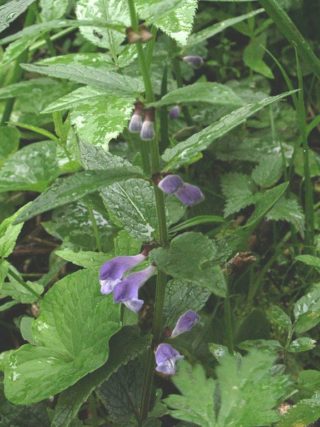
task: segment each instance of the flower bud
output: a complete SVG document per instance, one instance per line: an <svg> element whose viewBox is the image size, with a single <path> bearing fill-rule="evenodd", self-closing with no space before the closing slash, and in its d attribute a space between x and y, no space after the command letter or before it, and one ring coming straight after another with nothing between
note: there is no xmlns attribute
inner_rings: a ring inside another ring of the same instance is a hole
<svg viewBox="0 0 320 427"><path fill-rule="evenodd" d="M169 194L174 194L184 183L182 179L177 175L168 175L162 179L158 184L158 186L164 193Z"/></svg>
<svg viewBox="0 0 320 427"><path fill-rule="evenodd" d="M138 33L134 31L132 27L128 27L127 29L126 27L126 33L128 41L129 44L133 44L138 42L141 41L141 34Z"/></svg>
<svg viewBox="0 0 320 427"><path fill-rule="evenodd" d="M153 139L155 135L154 124L154 111L155 110L151 109L145 112L145 116L140 133L140 138L145 141L148 141Z"/></svg>
<svg viewBox="0 0 320 427"><path fill-rule="evenodd" d="M199 320L199 316L195 311L189 310L179 317L179 318L172 332L171 337L172 338L176 337L182 333L190 331L193 327Z"/></svg>
<svg viewBox="0 0 320 427"><path fill-rule="evenodd" d="M179 117L181 110L180 106L176 105L172 107L169 111L169 117L172 119L177 119Z"/></svg>
<svg viewBox="0 0 320 427"><path fill-rule="evenodd" d="M188 206L192 206L197 204L203 201L204 200L204 196L202 192L199 187L186 183L185 183L176 191L175 195L184 205Z"/></svg>
<svg viewBox="0 0 320 427"><path fill-rule="evenodd" d="M143 107L142 103L138 102L136 102L134 112L130 120L128 127L129 132L134 133L140 133L140 132L142 128L142 113Z"/></svg>
<svg viewBox="0 0 320 427"><path fill-rule="evenodd" d="M197 55L187 55L182 58L183 61L195 68L199 68L203 65L203 61L204 62L202 57Z"/></svg>

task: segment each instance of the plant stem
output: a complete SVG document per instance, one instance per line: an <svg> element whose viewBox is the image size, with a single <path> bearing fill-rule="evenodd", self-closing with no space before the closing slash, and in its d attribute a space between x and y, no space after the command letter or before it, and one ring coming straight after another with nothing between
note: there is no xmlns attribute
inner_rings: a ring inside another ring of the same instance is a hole
<svg viewBox="0 0 320 427"><path fill-rule="evenodd" d="M96 247L100 253L102 250L101 241L97 224L92 207L87 204L88 213L92 224L92 228L96 242Z"/></svg>
<svg viewBox="0 0 320 427"><path fill-rule="evenodd" d="M140 414L140 426L147 417L149 410L152 392L152 388L154 372L154 360L153 349L159 342L161 338L163 324L163 308L165 295L166 275L162 272L158 270L156 285L156 292L154 308L154 314L152 330L153 334L153 343L147 354L145 375ZM158 223L159 225L159 242L161 246L168 246L168 232L167 228L164 196L160 189L153 183ZM154 95L149 70L149 66L146 59L141 43L136 43L140 68L144 83L146 98L146 102L150 103L154 101ZM154 175L160 172L160 156L158 138L158 131L156 126L156 135L150 143L149 147L151 164L151 174ZM128 0L131 21L131 25L134 31L138 31L139 23L135 8L134 0Z"/></svg>
<svg viewBox="0 0 320 427"><path fill-rule="evenodd" d="M230 354L233 354L234 350L234 344L233 327L232 316L230 298L229 285L227 282L227 291L226 296L224 302L224 318L226 334L227 344L228 349Z"/></svg>

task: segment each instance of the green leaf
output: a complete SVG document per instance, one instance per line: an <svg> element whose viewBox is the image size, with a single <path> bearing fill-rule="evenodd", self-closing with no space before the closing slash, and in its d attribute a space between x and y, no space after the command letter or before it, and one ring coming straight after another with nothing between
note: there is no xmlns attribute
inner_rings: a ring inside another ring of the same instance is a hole
<svg viewBox="0 0 320 427"><path fill-rule="evenodd" d="M102 22L120 24L124 27L130 26L130 20L127 2L124 0L99 0L95 1L91 0L79 0L77 3L76 12L77 18L81 20L99 20ZM115 53L118 52L119 47L125 38L125 32L122 33L111 30L107 28L97 28L93 26L91 27L80 27L80 30L83 36L95 45L105 49L109 49Z"/></svg>
<svg viewBox="0 0 320 427"><path fill-rule="evenodd" d="M159 248L152 250L150 254L151 258L157 265L159 269L170 275L174 278L198 283L198 285L206 288L212 291L212 284L215 280L215 273L213 261L216 256L216 248L213 241L201 233L191 232L186 232L176 237L171 241L170 248Z"/></svg>
<svg viewBox="0 0 320 427"><path fill-rule="evenodd" d="M290 343L289 348L288 346L288 351L292 353L298 353L307 351L311 350L316 347L316 342L315 340L308 337L299 337Z"/></svg>
<svg viewBox="0 0 320 427"><path fill-rule="evenodd" d="M136 0L136 4L139 14L142 18L146 19L148 23L151 23L158 27L172 38L176 40L182 46L186 45L188 37L192 30L194 18L197 6L197 0L166 0L162 1L156 0Z"/></svg>
<svg viewBox="0 0 320 427"><path fill-rule="evenodd" d="M131 97L145 91L141 80L106 70L102 70L94 67L72 64L39 65L27 64L22 64L22 67L28 71L47 75L58 78L66 79L91 86L103 90L110 95L129 96Z"/></svg>
<svg viewBox="0 0 320 427"><path fill-rule="evenodd" d="M7 28L10 24L13 21L25 11L34 1L35 0L10 0L12 1L7 1L5 4L0 7L0 32L1 32Z"/></svg>
<svg viewBox="0 0 320 427"><path fill-rule="evenodd" d="M18 302L25 304L30 304L38 300L44 290L43 286L35 282L24 282L17 271L11 266L9 266L9 273L14 272L14 276L11 274L7 275L9 280L3 283L0 291L2 296L9 296Z"/></svg>
<svg viewBox="0 0 320 427"><path fill-rule="evenodd" d="M24 221L38 214L75 201L93 192L100 190L116 181L127 179L138 175L135 168L129 168L123 169L119 168L115 168L107 171L89 171L79 172L71 176L65 178L61 178L55 181L53 185L30 204L18 217L16 221L19 222Z"/></svg>
<svg viewBox="0 0 320 427"><path fill-rule="evenodd" d="M197 282L192 282L176 279L178 280L171 280L167 283L166 288L164 307L163 312L166 326L173 327L180 316L188 310L200 311L206 303L211 293L208 289L199 286Z"/></svg>
<svg viewBox="0 0 320 427"><path fill-rule="evenodd" d="M292 323L290 318L280 307L273 305L268 310L267 315L269 320L274 324L286 331L290 330L292 326Z"/></svg>
<svg viewBox="0 0 320 427"><path fill-rule="evenodd" d="M303 235L305 226L305 218L303 210L301 206L295 196L291 194L287 197L283 196L276 202L272 209L268 212L267 217L268 220L279 221L285 221L293 224L296 229Z"/></svg>
<svg viewBox="0 0 320 427"><path fill-rule="evenodd" d="M208 224L219 224L224 222L224 218L220 216L216 215L200 215L195 217L188 219L181 223L177 225L170 228L170 232L174 233L185 230L185 229L197 226L197 225Z"/></svg>
<svg viewBox="0 0 320 427"><path fill-rule="evenodd" d="M66 277L55 284L45 296L40 306L41 314L35 321L33 327L33 336L36 346L28 344L11 353L5 362L5 394L10 401L17 404L27 404L45 399L60 392L70 386L90 372L100 367L107 360L109 353L108 340L120 329L119 314L119 306L115 305L110 297L101 296L96 273L88 270L82 270Z"/></svg>
<svg viewBox="0 0 320 427"><path fill-rule="evenodd" d="M194 162L194 159L198 159L198 154L207 148L216 140L220 138L233 129L242 123L250 116L256 113L265 107L289 95L294 92L287 92L280 95L266 98L256 103L247 105L238 109L223 117L217 122L211 125L182 142L171 148L166 149L162 157L167 164L164 170L168 171L178 168L183 165L189 164Z"/></svg>
<svg viewBox="0 0 320 427"><path fill-rule="evenodd" d="M226 217L237 212L246 207L254 203L254 198L252 190L252 184L251 180L249 176L244 174L234 172L225 174L221 178L222 192L226 199L226 202L224 210L224 216Z"/></svg>
<svg viewBox="0 0 320 427"><path fill-rule="evenodd" d="M307 265L315 268L320 269L320 258L310 255L300 255L295 257L296 260L302 262Z"/></svg>
<svg viewBox="0 0 320 427"><path fill-rule="evenodd" d="M295 329L297 333L303 333L309 330L317 325L320 321L320 284L317 284L305 295L296 302L294 306L294 315L296 320Z"/></svg>
<svg viewBox="0 0 320 427"><path fill-rule="evenodd" d="M139 179L129 179L125 181L116 183L110 186L106 189L102 191L102 195L107 208L113 219L131 235L136 238L143 241L151 241L157 231L157 218L155 201L152 186L146 181Z"/></svg>
<svg viewBox="0 0 320 427"><path fill-rule="evenodd" d="M49 184L58 176L59 172L56 156L57 147L55 142L49 141L30 144L24 147L9 157L4 163L0 171L0 192L28 190L41 192L46 189Z"/></svg>
<svg viewBox="0 0 320 427"><path fill-rule="evenodd" d="M258 9L246 14L241 15L236 17L224 20L218 23L212 25L190 36L187 43L187 47L195 46L216 35L220 33L226 29L254 16L261 13L264 9Z"/></svg>
<svg viewBox="0 0 320 427"><path fill-rule="evenodd" d="M217 83L205 82L196 82L196 83L180 88L173 90L156 102L150 105L158 107L168 105L184 103L208 103L214 105L225 105L238 106L243 105L243 102L239 96L234 93L232 89L225 85Z"/></svg>
<svg viewBox="0 0 320 427"><path fill-rule="evenodd" d="M255 168L252 173L252 177L256 184L263 188L271 187L276 184L282 175L283 169L283 163L282 158L279 153L263 157L260 162Z"/></svg>
<svg viewBox="0 0 320 427"><path fill-rule="evenodd" d="M317 421L320 417L320 395L318 391L309 399L305 399L301 400L296 404L290 408L288 412L282 417L277 427L300 427L308 426Z"/></svg>
<svg viewBox="0 0 320 427"><path fill-rule="evenodd" d="M46 21L51 21L63 17L65 13L67 10L69 4L69 0L40 0L41 13L41 17Z"/></svg>
<svg viewBox="0 0 320 427"><path fill-rule="evenodd" d="M134 98L121 98L117 96L110 96L101 95L84 102L80 101L77 106L73 107L71 113L71 123L75 128L79 137L83 140L92 144L106 144L111 140L117 137L122 131L130 119L134 104ZM80 88L80 90L85 88Z"/></svg>
<svg viewBox="0 0 320 427"><path fill-rule="evenodd" d="M0 147L0 167L4 161L11 155L15 152L16 152L19 146L20 135L19 131L15 128L6 126L0 126L0 138L1 142Z"/></svg>
<svg viewBox="0 0 320 427"><path fill-rule="evenodd" d="M86 144L80 141L79 145L81 162L84 168L88 170L107 170L111 168L118 167L123 167L121 168L129 167L133 167L131 163L127 160L119 156L114 155L107 151L107 147L99 145L100 146L95 146L91 144ZM140 172L140 168L136 167L137 172Z"/></svg>
<svg viewBox="0 0 320 427"><path fill-rule="evenodd" d="M243 58L246 65L252 70L270 79L274 78L272 70L269 67L264 61L263 58L266 52L265 48L266 42L266 33L262 33L252 39L244 51Z"/></svg>
<svg viewBox="0 0 320 427"><path fill-rule="evenodd" d="M113 257L113 254L100 253L89 251L83 251L75 252L70 249L62 249L55 251L55 254L65 260L79 266L86 268L94 269L98 270L104 262Z"/></svg>
<svg viewBox="0 0 320 427"><path fill-rule="evenodd" d="M134 327L125 327L110 339L110 354L108 360L105 365L88 375L73 386L61 394L57 404L52 422L51 427L68 427L73 419L75 418L82 405L89 397L92 392L105 381L122 366L126 364L148 348L150 344L150 336L146 335L140 336L139 331Z"/></svg>
<svg viewBox="0 0 320 427"><path fill-rule="evenodd" d="M216 426L215 420L214 403L214 391L215 383L212 378L207 378L204 370L201 365L192 366L184 361L179 364L179 371L173 378L173 383L178 388L182 395L172 394L164 400L168 407L173 409L171 409L170 413L174 418L190 422L202 427L212 427Z"/></svg>
<svg viewBox="0 0 320 427"><path fill-rule="evenodd" d="M15 246L18 237L23 226L23 222L22 224L13 225L13 223L19 214L23 211L25 207L23 207L13 215L5 219L0 225L0 258L5 258L9 256L12 252Z"/></svg>
<svg viewBox="0 0 320 427"><path fill-rule="evenodd" d="M131 255L135 255L141 251L141 247L142 243L141 241L134 238L126 231L121 229L114 240L114 248L115 256Z"/></svg>

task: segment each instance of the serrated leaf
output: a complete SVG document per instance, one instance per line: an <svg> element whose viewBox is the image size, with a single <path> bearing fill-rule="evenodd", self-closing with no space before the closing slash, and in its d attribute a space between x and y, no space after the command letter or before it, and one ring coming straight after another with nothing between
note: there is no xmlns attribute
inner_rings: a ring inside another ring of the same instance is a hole
<svg viewBox="0 0 320 427"><path fill-rule="evenodd" d="M150 337L147 335L141 336L138 330L134 327L123 327L110 341L110 354L106 364L94 372L88 375L73 386L60 395L55 411L51 427L68 427L73 419L75 418L82 405L89 397L91 393L121 367L147 349L150 344Z"/></svg>
<svg viewBox="0 0 320 427"><path fill-rule="evenodd" d="M283 171L283 162L282 157L278 154L274 154L263 157L260 162L255 168L252 173L252 177L256 184L263 188L267 188L272 186L277 183L281 176Z"/></svg>
<svg viewBox="0 0 320 427"><path fill-rule="evenodd" d="M41 13L41 17L46 21L50 21L61 18L65 13L67 10L69 4L69 0L40 0Z"/></svg>
<svg viewBox="0 0 320 427"><path fill-rule="evenodd" d="M150 256L154 263L155 262L159 269L174 277L172 278L194 282L212 291L212 284L215 279L215 272L213 262L216 255L216 248L213 241L201 233L191 232L186 232L176 237L171 241L170 248L158 248L151 251Z"/></svg>
<svg viewBox="0 0 320 427"><path fill-rule="evenodd" d="M55 181L53 185L30 204L16 220L16 222L22 222L38 214L75 201L93 192L100 190L113 182L123 180L138 175L135 168L129 168L123 169L119 168L115 168L107 171L89 171L79 172L71 176L65 178L61 178Z"/></svg>
<svg viewBox="0 0 320 427"><path fill-rule="evenodd" d="M243 102L239 96L234 93L232 89L225 85L217 83L207 82L198 82L172 91L167 94L158 101L150 105L158 107L168 105L184 103L208 103L214 105L229 105L236 106L243 105Z"/></svg>
<svg viewBox="0 0 320 427"><path fill-rule="evenodd" d="M126 231L121 229L114 240L114 248L115 256L122 256L127 255L132 256L130 255L135 255L141 251L141 247L142 243L141 241L134 238Z"/></svg>
<svg viewBox="0 0 320 427"><path fill-rule="evenodd" d="M298 353L307 351L311 350L316 346L316 342L315 340L310 338L311 337L299 337L290 343L289 348L288 346L288 351L292 353Z"/></svg>
<svg viewBox="0 0 320 427"><path fill-rule="evenodd" d="M121 24L124 28L130 26L130 20L128 7L126 0L96 0L98 1L90 0L79 0L77 3L76 12L77 18L81 20L99 20L102 22ZM97 28L93 26L91 27L80 27L80 30L83 36L95 45L105 49L109 49L114 53L118 52L119 47L125 38L125 32L122 33L111 30L107 28Z"/></svg>
<svg viewBox="0 0 320 427"><path fill-rule="evenodd" d="M224 174L221 178L222 192L226 198L226 202L224 210L224 216L226 217L241 210L242 209L254 203L254 199L252 189L251 190L252 185L250 177L247 175L239 173L230 173Z"/></svg>
<svg viewBox="0 0 320 427"><path fill-rule="evenodd" d="M124 229L134 237L143 241L151 241L157 229L157 218L155 201L152 186L146 181L139 179L129 179L120 183L113 184L106 189L102 191L103 198L107 206L108 210Z"/></svg>
<svg viewBox="0 0 320 427"><path fill-rule="evenodd" d="M56 156L56 143L51 141L32 143L24 147L12 155L5 161L0 170L0 192L28 190L41 192L46 189L49 184L58 176L59 172Z"/></svg>
<svg viewBox="0 0 320 427"><path fill-rule="evenodd" d="M80 139L93 144L106 144L111 140L117 137L122 131L130 119L134 104L134 98L123 98L116 96L107 95L100 95L85 102L79 102L77 106L73 107L71 113L71 122L74 126Z"/></svg>
<svg viewBox="0 0 320 427"><path fill-rule="evenodd" d="M0 7L0 32L1 32L9 26L12 21L13 21L25 11L34 1L35 0L10 0L12 1L7 1L5 4Z"/></svg>
<svg viewBox="0 0 320 427"><path fill-rule="evenodd" d="M199 286L197 282L191 282L180 280L170 280L166 286L165 300L164 305L163 314L165 321L165 326L174 327L178 318L184 313L189 310L200 311L207 301L211 293L208 289Z"/></svg>
<svg viewBox="0 0 320 427"><path fill-rule="evenodd" d="M108 147L99 146L95 146L91 144L86 144L80 140L79 146L80 150L80 156L81 162L84 168L88 170L107 170L111 168L118 167L123 167L121 168L129 167L133 167L131 163L127 160L119 156L112 154L106 150ZM138 173L140 170L137 166L136 169Z"/></svg>
<svg viewBox="0 0 320 427"><path fill-rule="evenodd" d="M296 405L292 406L289 410L281 419L277 427L302 427L311 425L311 423L316 422L320 417L320 395L318 391L309 399L304 399L299 401Z"/></svg>
<svg viewBox="0 0 320 427"><path fill-rule="evenodd" d="M110 71L88 66L72 64L39 65L27 64L23 64L22 67L28 71L47 75L58 78L66 79L91 86L102 90L111 95L128 96L132 97L144 91L143 85L140 79L127 76Z"/></svg>
<svg viewBox="0 0 320 427"><path fill-rule="evenodd" d="M162 1L156 0L137 0L136 3L139 15L150 23L151 23L158 27L172 38L176 40L182 46L186 45L188 37L192 30L194 17L197 6L197 0L166 0Z"/></svg>
<svg viewBox="0 0 320 427"><path fill-rule="evenodd" d="M70 249L62 249L55 251L55 254L65 260L79 266L86 268L94 269L98 270L104 262L113 257L113 254L100 253L89 251L83 251L75 252Z"/></svg>
<svg viewBox="0 0 320 427"><path fill-rule="evenodd" d="M290 195L287 197L282 196L268 213L267 216L267 220L281 221L285 221L293 224L298 231L303 235L304 231L305 223L305 218L304 213L302 208L297 200L294 195Z"/></svg>
<svg viewBox="0 0 320 427"><path fill-rule="evenodd" d="M297 333L301 333L305 332L309 330L315 326L320 322L320 285L317 284L305 295L296 302L294 306L294 315L296 320L295 329Z"/></svg>
<svg viewBox="0 0 320 427"><path fill-rule="evenodd" d="M226 29L254 16L262 12L264 9L258 9L246 14L242 15L232 18L227 19L212 25L191 35L188 40L187 47L195 46L216 35L220 33Z"/></svg>
<svg viewBox="0 0 320 427"><path fill-rule="evenodd" d="M223 117L217 122L211 125L182 142L171 148L166 149L162 157L167 164L164 170L173 170L179 168L180 166L192 163L194 159L198 159L199 153L207 148L216 140L220 138L233 129L242 123L248 118L270 104L274 103L291 94L293 92L287 92L280 95L266 98L256 103L247 105L238 109Z"/></svg>
<svg viewBox="0 0 320 427"><path fill-rule="evenodd" d="M62 391L90 372L100 367L107 360L109 353L108 339L120 329L119 306L115 305L110 297L101 295L96 273L88 270L82 270L66 277L55 284L44 297L40 306L41 314L33 323L33 336L36 346L28 344L21 347L17 351L12 351L6 360L4 368L5 376L5 393L8 399L14 403L21 404L27 404L40 401Z"/></svg>

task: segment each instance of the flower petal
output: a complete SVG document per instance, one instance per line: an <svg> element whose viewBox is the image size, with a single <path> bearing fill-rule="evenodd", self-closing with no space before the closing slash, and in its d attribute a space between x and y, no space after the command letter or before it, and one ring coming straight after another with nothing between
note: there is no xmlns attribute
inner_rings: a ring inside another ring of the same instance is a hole
<svg viewBox="0 0 320 427"><path fill-rule="evenodd" d="M176 337L182 333L190 331L193 327L198 322L200 318L198 314L195 311L189 310L179 317L179 318L172 332L171 337L172 338Z"/></svg>
<svg viewBox="0 0 320 427"><path fill-rule="evenodd" d="M158 187L164 192L168 194L172 194L176 192L183 184L184 183L182 179L180 176L171 174L166 176L158 183Z"/></svg>
<svg viewBox="0 0 320 427"><path fill-rule="evenodd" d="M168 375L174 375L176 372L176 361L184 358L183 356L169 344L162 343L157 347L155 351L156 371Z"/></svg>
<svg viewBox="0 0 320 427"><path fill-rule="evenodd" d="M204 200L204 196L202 192L199 187L186 183L184 183L175 193L176 197L185 205L188 206L192 206L201 202Z"/></svg>

